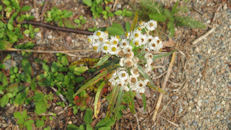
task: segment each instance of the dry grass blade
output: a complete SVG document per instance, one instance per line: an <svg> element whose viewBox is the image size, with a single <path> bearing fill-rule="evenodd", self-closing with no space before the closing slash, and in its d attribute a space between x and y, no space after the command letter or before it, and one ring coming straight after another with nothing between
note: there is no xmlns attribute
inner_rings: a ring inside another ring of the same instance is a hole
<svg viewBox="0 0 231 130"><path fill-rule="evenodd" d="M91 52L94 50L62 50L58 51L54 50L38 50L24 49L9 48L5 50L0 50L0 51L11 52L25 52L40 53L47 53L52 54L61 53L65 54L69 56L75 57L78 55L72 54L70 53L83 52Z"/></svg>
<svg viewBox="0 0 231 130"><path fill-rule="evenodd" d="M168 68L167 73L164 80L162 87L163 91L165 89L167 82L169 78L170 74L172 70L173 65L175 60L176 54L176 52L173 52L170 64ZM160 95L157 102L156 107L154 111L154 114L152 120L155 121L157 116L158 111L160 107L160 106L164 93L160 93Z"/></svg>

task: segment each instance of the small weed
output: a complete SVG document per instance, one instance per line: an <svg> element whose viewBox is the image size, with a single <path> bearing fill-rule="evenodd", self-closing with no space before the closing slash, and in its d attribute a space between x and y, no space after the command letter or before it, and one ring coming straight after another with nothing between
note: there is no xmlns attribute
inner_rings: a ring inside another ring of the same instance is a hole
<svg viewBox="0 0 231 130"><path fill-rule="evenodd" d="M90 9L94 18L97 18L101 16L102 15L104 19L108 19L109 17L113 17L114 15L123 16L129 17L133 15L133 13L132 12L127 10L128 9L118 10L114 12L110 11L112 10L111 6L107 6L109 5L107 4L112 2L112 0L83 0L83 3L89 7L90 7Z"/></svg>
<svg viewBox="0 0 231 130"><path fill-rule="evenodd" d="M183 26L191 28L205 28L206 26L200 22L197 21L192 19L191 17L185 16L181 16L182 12L188 11L187 7L185 6L180 6L178 1L170 8L167 8L160 4L160 3L147 0L142 0L140 3L140 8L136 9L139 13L139 15L141 19L151 19L155 20L160 23L162 23L166 25L168 30L171 37L173 37L175 33L175 28L178 26Z"/></svg>

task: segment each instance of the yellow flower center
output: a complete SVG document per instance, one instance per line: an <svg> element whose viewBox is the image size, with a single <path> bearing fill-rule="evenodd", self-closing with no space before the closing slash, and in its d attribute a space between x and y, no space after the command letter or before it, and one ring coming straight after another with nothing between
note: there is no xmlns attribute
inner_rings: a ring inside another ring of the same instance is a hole
<svg viewBox="0 0 231 130"><path fill-rule="evenodd" d="M112 50L114 52L117 50L116 47L112 47L111 51Z"/></svg>
<svg viewBox="0 0 231 130"><path fill-rule="evenodd" d="M99 36L101 35L101 32L97 32L96 35Z"/></svg>
<svg viewBox="0 0 231 130"><path fill-rule="evenodd" d="M98 49L98 46L93 46L93 49L96 50Z"/></svg>
<svg viewBox="0 0 231 130"><path fill-rule="evenodd" d="M136 40L135 45L138 46L139 44L138 40L137 42Z"/></svg>
<svg viewBox="0 0 231 130"><path fill-rule="evenodd" d="M115 40L113 42L113 44L117 45L115 44L119 43Z"/></svg>
<svg viewBox="0 0 231 130"><path fill-rule="evenodd" d="M135 33L135 37L139 37L139 34L137 33Z"/></svg>
<svg viewBox="0 0 231 130"><path fill-rule="evenodd" d="M100 42L103 42L103 38L101 36L99 39Z"/></svg>
<svg viewBox="0 0 231 130"><path fill-rule="evenodd" d="M108 50L108 46L104 46L103 48L104 50Z"/></svg>

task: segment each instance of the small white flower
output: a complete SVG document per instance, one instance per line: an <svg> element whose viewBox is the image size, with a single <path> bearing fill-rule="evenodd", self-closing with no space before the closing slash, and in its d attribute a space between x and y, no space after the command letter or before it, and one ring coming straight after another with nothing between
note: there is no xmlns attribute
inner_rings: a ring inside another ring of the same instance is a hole
<svg viewBox="0 0 231 130"><path fill-rule="evenodd" d="M127 72L125 71L121 71L117 74L119 75L119 79L123 81L128 80L129 76Z"/></svg>
<svg viewBox="0 0 231 130"><path fill-rule="evenodd" d="M133 44L137 47L141 46L142 40L141 42L140 36L139 38L136 38L133 40Z"/></svg>
<svg viewBox="0 0 231 130"><path fill-rule="evenodd" d="M124 48L124 52L125 54L133 52L132 51L132 47L130 46L126 46L128 47Z"/></svg>
<svg viewBox="0 0 231 130"><path fill-rule="evenodd" d="M91 45L92 44L96 41L97 37L94 35L90 35L92 36L88 36L88 41Z"/></svg>
<svg viewBox="0 0 231 130"><path fill-rule="evenodd" d="M96 42L92 44L93 48L93 50L97 51L98 52L102 51L101 50L101 43L100 42Z"/></svg>
<svg viewBox="0 0 231 130"><path fill-rule="evenodd" d="M122 39L120 43L120 46L121 48L125 48L129 46L129 43L127 39Z"/></svg>
<svg viewBox="0 0 231 130"><path fill-rule="evenodd" d="M153 51L158 51L159 50L156 42L154 41L153 41L149 43L149 49Z"/></svg>
<svg viewBox="0 0 231 130"><path fill-rule="evenodd" d="M130 32L126 32L125 35L125 36L127 39L130 38L131 33Z"/></svg>
<svg viewBox="0 0 231 130"><path fill-rule="evenodd" d="M132 67L134 64L133 60L129 58L126 58L124 61L124 66L128 67Z"/></svg>
<svg viewBox="0 0 231 130"><path fill-rule="evenodd" d="M135 30L132 35L133 40L134 39L139 38L142 34L140 30Z"/></svg>
<svg viewBox="0 0 231 130"><path fill-rule="evenodd" d="M133 76L138 77L139 77L139 72L138 68L134 67L130 70L130 71Z"/></svg>
<svg viewBox="0 0 231 130"><path fill-rule="evenodd" d="M157 22L153 20L151 20L147 22L146 27L149 31L152 31L156 29L157 27Z"/></svg>
<svg viewBox="0 0 231 130"><path fill-rule="evenodd" d="M112 55L117 55L119 50L119 48L115 45L111 45L109 51L108 52Z"/></svg>
<svg viewBox="0 0 231 130"><path fill-rule="evenodd" d="M145 45L147 43L148 39L147 35L142 35L140 36L141 44L141 45Z"/></svg>
<svg viewBox="0 0 231 130"><path fill-rule="evenodd" d="M128 53L126 53L125 56L126 58L131 59L134 57L134 53L132 52Z"/></svg>
<svg viewBox="0 0 231 130"><path fill-rule="evenodd" d="M103 44L102 49L102 50L104 53L108 53L109 49L110 49L110 45L106 44Z"/></svg>
<svg viewBox="0 0 231 130"><path fill-rule="evenodd" d="M138 80L136 76L131 75L130 78L130 83L134 85L138 82Z"/></svg>
<svg viewBox="0 0 231 130"><path fill-rule="evenodd" d="M111 36L110 43L114 45L118 45L119 43L119 38L115 36L113 36L112 38Z"/></svg>

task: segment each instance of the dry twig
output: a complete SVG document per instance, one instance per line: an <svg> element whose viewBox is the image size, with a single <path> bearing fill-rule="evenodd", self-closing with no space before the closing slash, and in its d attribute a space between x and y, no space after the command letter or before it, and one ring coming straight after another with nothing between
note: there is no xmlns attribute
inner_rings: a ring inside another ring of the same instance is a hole
<svg viewBox="0 0 231 130"><path fill-rule="evenodd" d="M216 27L214 27L211 29L206 33L197 39L192 42L193 45L198 43L199 42L204 39L213 32L215 31Z"/></svg>
<svg viewBox="0 0 231 130"><path fill-rule="evenodd" d="M173 52L170 64L168 68L167 73L166 75L161 89L163 89L164 90L166 86L168 80L171 72L172 70L173 65L175 60L176 54L176 52ZM154 114L152 120L155 121L157 116L158 111L160 107L160 106L164 93L160 93L160 95L157 102L156 107L154 111Z"/></svg>
<svg viewBox="0 0 231 130"><path fill-rule="evenodd" d="M165 118L161 116L159 117L165 120L176 127L179 127L179 125Z"/></svg>
<svg viewBox="0 0 231 130"><path fill-rule="evenodd" d="M60 93L58 93L58 95L62 101L66 104L67 104L67 102L63 95ZM57 93L57 89L53 87L51 87L52 90L56 93Z"/></svg>

